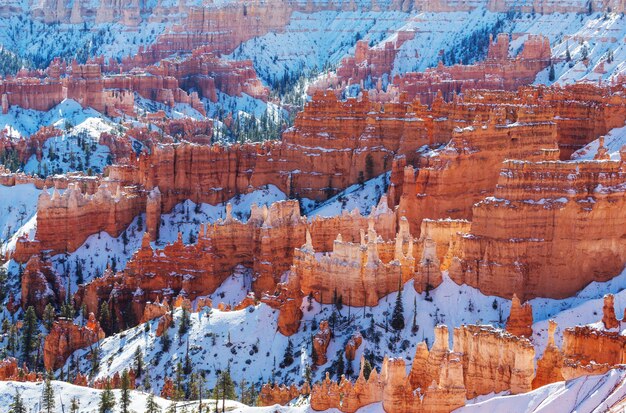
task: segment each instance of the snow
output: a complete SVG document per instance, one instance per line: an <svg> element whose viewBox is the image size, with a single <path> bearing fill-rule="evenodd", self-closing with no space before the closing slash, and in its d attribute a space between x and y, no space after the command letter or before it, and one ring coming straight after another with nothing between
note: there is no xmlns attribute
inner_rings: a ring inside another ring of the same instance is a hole
<svg viewBox="0 0 626 413"><path fill-rule="evenodd" d="M532 340L536 347L536 355L537 359L543 352L547 341L548 319L554 319L558 326L555 336L555 343L560 346L562 339L562 331L567 328L575 326L595 323L602 319L603 296L610 293L615 295L616 314L622 314L626 306L626 267L623 272L607 282L593 282L579 292L575 296L560 300L541 298L536 298L530 301L533 308L533 316L534 320Z"/></svg>
<svg viewBox="0 0 626 413"><path fill-rule="evenodd" d="M145 363L152 363L152 387L161 388L164 377L170 375L177 362L185 358L187 341L190 346L189 352L195 371L206 371L208 388L214 384L216 370L230 366L233 379L238 383L242 378L260 385L275 375L277 382L302 383L305 365L310 363L310 339L319 322L330 317L334 306L321 304L304 298L302 306L304 315L300 330L288 339L277 331L277 311L262 303L242 310L225 312L215 309L207 309L191 314L191 329L185 336L179 338L178 327L182 310L175 311L175 322L168 333L173 342L169 352L163 352L160 339L155 336L157 319L148 323L148 327L141 325L100 341L101 357L100 369L95 377L105 377L129 366L137 346L143 350ZM414 355L416 343L425 339L432 345L435 324L444 323L452 328L465 323L486 323L500 325L505 320L510 304L508 300L485 296L471 287L457 285L444 274L444 283L431 292L432 302L424 294L417 294L411 281L404 286L403 299L407 327L399 333L400 339L397 343L390 340L395 333L384 331L386 322L391 312L397 293L393 293L382 299L377 307L353 308L343 307L341 320L335 328L335 337L330 343L328 354L331 361L354 333L360 331L364 336L364 344L359 349L352 368L358 372L358 361L365 350L374 353L380 367L383 355L391 353L410 361ZM289 367L279 368L289 339L293 343L295 363ZM86 358L89 348L74 353L82 372L89 373L90 365ZM314 372L315 379L320 379L333 363L329 362ZM417 308L416 319L419 331L411 333L414 299ZM377 326L375 335L366 333L372 316ZM226 280L227 285L232 285L240 275L235 275L234 279Z"/></svg>
<svg viewBox="0 0 626 413"><path fill-rule="evenodd" d="M8 136L14 140L18 140L30 136L44 126L52 126L64 132L62 136L50 138L43 144L42 158L40 162L34 154L22 168L24 172L45 175L81 170L86 172L90 167L94 173L102 172L105 166L110 163L111 159L109 148L98 143L101 132L113 132L117 125L110 119L90 108L83 108L75 100L67 99L48 111L43 112L11 106L7 114L0 114L0 130L5 130Z"/></svg>
<svg viewBox="0 0 626 413"><path fill-rule="evenodd" d="M620 154L619 152L622 146L626 145L626 126L613 129L605 136L604 146L608 150L611 160L620 160ZM596 139L581 149L572 154L572 159L579 160L592 160L596 154L599 147L599 139Z"/></svg>
<svg viewBox="0 0 626 413"><path fill-rule="evenodd" d="M292 75L309 71L313 69L321 70L329 65L335 65L347 54L353 54L357 39L366 39L376 42L385 37L395 29L401 27L410 14L399 12L379 12L322 11L308 14L295 12L286 28L281 33L271 33L246 41L228 57L237 60L251 59L260 78L271 84L276 79L280 80L285 73Z"/></svg>
<svg viewBox="0 0 626 413"><path fill-rule="evenodd" d="M0 254L4 254L7 247L6 243L16 236L31 229L30 223L36 212L38 197L41 191L32 184L23 184L10 187L0 185ZM28 227L24 228L26 224Z"/></svg>
<svg viewBox="0 0 626 413"><path fill-rule="evenodd" d="M79 413L92 413L97 411L99 400L103 391L87 387L77 386L64 382L52 381L52 386L55 397L55 411L68 411L72 399L76 398L79 402ZM41 400L44 384L28 382L0 382L0 413L8 413L15 394L19 393L28 411L38 411L42 408ZM149 394L131 389L130 396L131 403L129 411L141 412L145 411L146 402ZM248 410L246 406L234 401L228 400L225 405L227 410L239 409ZM154 396L154 400L164 412L173 402ZM113 412L120 413L120 390L113 390L116 402ZM180 408L184 407L188 409L197 408L198 402L180 402L176 405ZM203 399L203 405L215 405L215 401L211 399Z"/></svg>
<svg viewBox="0 0 626 413"><path fill-rule="evenodd" d="M474 404L469 404L454 411L456 413L481 413L505 411L509 413L538 413L563 412L594 413L605 412L626 396L626 370L619 368L602 375L590 376L585 376L568 381L553 383L527 393L516 395L494 397Z"/></svg>
<svg viewBox="0 0 626 413"><path fill-rule="evenodd" d="M303 214L306 214L310 219L316 216L325 217L329 217L339 215L344 211L351 211L357 207L362 214L369 214L372 208L377 205L381 197L386 191L389 181L390 173L386 173L361 184L356 184L349 187L327 200L319 204L311 200L303 199L302 203L304 206Z"/></svg>

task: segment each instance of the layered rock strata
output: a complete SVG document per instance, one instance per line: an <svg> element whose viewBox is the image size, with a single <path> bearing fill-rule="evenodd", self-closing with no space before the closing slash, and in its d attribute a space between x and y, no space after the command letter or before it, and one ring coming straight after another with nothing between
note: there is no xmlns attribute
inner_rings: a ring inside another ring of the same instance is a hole
<svg viewBox="0 0 626 413"><path fill-rule="evenodd" d="M494 195L476 204L473 209L473 219L470 232L462 238L462 255L450 269L450 277L458 283L475 286L484 293L505 296L516 295L524 299L540 296L563 298L574 294L592 281L605 281L622 271L626 262L626 226L624 183L626 179L626 153L622 161L538 162L505 161Z"/></svg>

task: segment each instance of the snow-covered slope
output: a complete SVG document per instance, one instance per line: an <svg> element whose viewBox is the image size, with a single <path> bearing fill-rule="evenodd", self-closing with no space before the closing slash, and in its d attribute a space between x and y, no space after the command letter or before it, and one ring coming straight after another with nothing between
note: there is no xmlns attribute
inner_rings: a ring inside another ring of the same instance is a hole
<svg viewBox="0 0 626 413"><path fill-rule="evenodd" d="M237 383L242 378L260 385L274 376L277 382L303 383L306 365L311 363L311 337L320 321L331 317L335 307L331 305L320 305L305 298L302 305L304 316L300 330L289 339L277 332L277 312L264 304L238 311L223 312L217 309L206 309L191 315L191 329L181 337L177 334L182 310L175 312L175 322L169 332L172 344L168 352L163 351L162 340L155 335L157 320L109 337L100 342L101 356L100 368L95 377L109 376L129 366L132 362L134 350L138 347L144 352L144 360L152 366L150 375L153 387L161 388L164 377L170 376L178 361L184 361L189 341L189 353L195 371L205 371L208 387L214 384L216 370L230 367L233 378ZM384 355L391 354L412 360L417 342L424 340L433 343L433 327L442 322L452 327L467 323L485 323L499 325L505 320L510 305L507 300L485 296L473 288L456 285L445 275L444 283L431 293L432 301L423 294L416 294L411 281L404 286L403 299L407 327L396 336L387 326L397 292L382 299L377 307L353 308L346 306L338 312L334 338L328 348L329 362L314 372L315 379L321 379L327 369L333 370L334 355L343 350L346 341L356 332L362 332L365 342L358 350L352 369L358 372L358 360L365 351L379 368ZM89 374L90 364L86 358L89 348L74 353L81 371ZM280 367L289 340L293 344L295 363L284 368ZM411 332L414 309L418 328L416 332ZM217 308L220 298L216 292L213 304Z"/></svg>
<svg viewBox="0 0 626 413"><path fill-rule="evenodd" d="M551 413L556 412L597 413L611 411L623 411L624 403L619 409L617 405L626 397L626 370L620 369L611 370L605 374L594 376L585 376L569 381L553 383L530 392L517 395L492 397L477 403L467 405L454 411L456 413L479 413L496 412L519 413ZM614 407L617 410L609 410Z"/></svg>
<svg viewBox="0 0 626 413"><path fill-rule="evenodd" d="M620 128L616 128L612 130L605 136L604 145L608 151L612 160L620 160L620 149L626 145L626 126ZM593 159L597 153L599 146L599 139L597 139L575 152L572 156L573 159L584 160Z"/></svg>
<svg viewBox="0 0 626 413"><path fill-rule="evenodd" d="M71 400L76 398L79 403L79 413L90 413L97 412L102 390L73 385L65 382L53 381L52 386L55 399L55 411L69 411ZM28 411L37 412L42 408L42 401L43 383L4 382L0 381L0 413L8 413L16 393L19 393ZM148 393L132 390L130 394L130 411L138 412L145 412ZM247 406L237 402L228 400L225 404L227 410L240 409L244 411L248 410ZM154 402L164 411L174 403L170 401L154 396ZM198 406L198 401L192 402L181 402L177 403L178 408L185 408L190 411ZM112 413L120 413L120 390L113 390L116 406ZM206 399L202 401L204 406L216 404L214 400Z"/></svg>

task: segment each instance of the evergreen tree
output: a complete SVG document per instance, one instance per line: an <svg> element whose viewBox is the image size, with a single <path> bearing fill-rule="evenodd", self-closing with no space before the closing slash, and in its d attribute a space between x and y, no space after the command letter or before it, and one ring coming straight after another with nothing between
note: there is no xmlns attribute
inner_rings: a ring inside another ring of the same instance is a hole
<svg viewBox="0 0 626 413"><path fill-rule="evenodd" d="M288 339L288 344L285 350L284 357L282 362L280 366L282 368L289 366L294 363L293 349L293 345L290 339Z"/></svg>
<svg viewBox="0 0 626 413"><path fill-rule="evenodd" d="M232 400L236 399L235 384L231 377L230 370L230 366L225 370L219 372L218 378L216 383L217 395L217 399L221 398L222 402L222 412L226 411L225 410L225 400L228 399Z"/></svg>
<svg viewBox="0 0 626 413"><path fill-rule="evenodd" d="M566 62L570 62L571 60L571 55L568 44L566 47L566 59L565 57Z"/></svg>
<svg viewBox="0 0 626 413"><path fill-rule="evenodd" d="M44 311L43 318L44 325L48 331L50 331L54 322L56 317L56 313L53 306L49 303L45 307Z"/></svg>
<svg viewBox="0 0 626 413"><path fill-rule="evenodd" d="M1 267L0 268L0 304L3 303L7 296L6 292L8 291L7 281L8 279L7 273L5 268Z"/></svg>
<svg viewBox="0 0 626 413"><path fill-rule="evenodd" d="M175 394L174 398L177 400L181 400L185 398L184 381L184 375L182 363L179 361L176 366L175 385Z"/></svg>
<svg viewBox="0 0 626 413"><path fill-rule="evenodd" d="M417 325L416 318L417 310L416 297L414 297L414 308L413 315L412 328L411 330L414 334L419 330L419 326Z"/></svg>
<svg viewBox="0 0 626 413"><path fill-rule="evenodd" d="M140 347L138 346L135 351L134 356L134 368L136 375L137 379L138 378L142 375L143 371L144 364L143 359L143 354Z"/></svg>
<svg viewBox="0 0 626 413"><path fill-rule="evenodd" d="M161 409L154 399L154 395L150 394L147 399L146 404L146 413L160 413Z"/></svg>
<svg viewBox="0 0 626 413"><path fill-rule="evenodd" d="M16 392L10 405L9 406L9 413L27 413L27 411L26 407L25 407L22 399L20 393L16 391Z"/></svg>
<svg viewBox="0 0 626 413"><path fill-rule="evenodd" d="M363 374L365 379L368 380L371 373L373 369L369 361L366 359L364 362L363 370Z"/></svg>
<svg viewBox="0 0 626 413"><path fill-rule="evenodd" d="M26 364L31 367L31 353L36 343L37 329L37 318L33 307L29 306L25 314L23 325L22 341L22 345L23 359Z"/></svg>
<svg viewBox="0 0 626 413"><path fill-rule="evenodd" d="M77 398L75 397L73 397L70 402L70 413L78 413L79 409L79 402Z"/></svg>
<svg viewBox="0 0 626 413"><path fill-rule="evenodd" d="M103 301L100 307L100 315L99 320L102 327L107 333L110 332L111 323L111 319L110 314L108 303L105 301Z"/></svg>
<svg viewBox="0 0 626 413"><path fill-rule="evenodd" d="M112 413L115 406L115 398L113 393L111 389L111 386L109 382L107 382L105 389L101 394L98 406L98 413Z"/></svg>
<svg viewBox="0 0 626 413"><path fill-rule="evenodd" d="M160 340L161 342L162 349L164 352L168 352L170 348L171 344L171 340L169 336L169 332L166 330L165 330L162 335Z"/></svg>
<svg viewBox="0 0 626 413"><path fill-rule="evenodd" d="M555 79L555 71L554 64L552 64L550 65L549 76L549 81L554 81Z"/></svg>
<svg viewBox="0 0 626 413"><path fill-rule="evenodd" d="M179 332L179 337L181 337L188 331L190 324L190 317L189 312L183 305L182 312L181 321L179 327L178 334Z"/></svg>
<svg viewBox="0 0 626 413"><path fill-rule="evenodd" d="M338 355L337 365L336 374L337 379L339 380L344 373L345 369L345 365L344 356L343 352L339 352Z"/></svg>
<svg viewBox="0 0 626 413"><path fill-rule="evenodd" d="M121 413L129 413L130 399L130 379L128 371L124 370L122 373L120 383L121 387L120 404L120 408Z"/></svg>
<svg viewBox="0 0 626 413"><path fill-rule="evenodd" d="M177 403L174 401L172 401L168 407L168 408L166 411L166 413L176 413L177 409Z"/></svg>
<svg viewBox="0 0 626 413"><path fill-rule="evenodd" d="M391 324L392 328L397 331L404 329L405 324L403 311L402 294L402 285L400 281L398 293L392 315Z"/></svg>
<svg viewBox="0 0 626 413"><path fill-rule="evenodd" d="M53 377L52 371L47 371L46 378L44 384L42 396L42 406L43 410L47 413L52 413L54 409L55 405L55 397L54 392L51 381Z"/></svg>

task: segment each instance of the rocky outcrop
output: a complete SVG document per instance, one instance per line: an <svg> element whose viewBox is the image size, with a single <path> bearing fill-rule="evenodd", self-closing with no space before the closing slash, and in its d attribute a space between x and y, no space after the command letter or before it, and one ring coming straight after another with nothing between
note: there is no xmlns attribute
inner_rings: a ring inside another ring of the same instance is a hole
<svg viewBox="0 0 626 413"><path fill-rule="evenodd" d="M522 305L516 295L513 295L510 312L509 316L506 323L506 331L517 336L530 338L532 335L532 330L533 318L531 305L527 302Z"/></svg>
<svg viewBox="0 0 626 413"><path fill-rule="evenodd" d="M320 366L326 364L327 360L326 352L330 342L331 337L331 333L327 319L320 322L319 328L313 339L313 350L316 356L315 365Z"/></svg>
<svg viewBox="0 0 626 413"><path fill-rule="evenodd" d="M483 90L504 90L515 91L520 86L532 84L538 72L549 66L551 59L551 51L548 38L538 35L530 35L524 44L522 51L514 58L509 58L508 54L509 46L509 34L500 34L495 42L490 37L490 44L486 61L470 65L457 64L452 66L445 66L441 62L437 67L428 69L422 73L408 73L396 76L392 81L399 93L404 93L411 100L416 99L424 103L432 103L436 92L440 91L446 100L451 100L453 95L474 89Z"/></svg>
<svg viewBox="0 0 626 413"><path fill-rule="evenodd" d="M29 381L33 382L35 381L43 381L42 373L30 372L26 365L19 367L18 360L12 357L11 357L0 360L0 381L17 381L22 382Z"/></svg>
<svg viewBox="0 0 626 413"><path fill-rule="evenodd" d="M294 384L288 387L284 385L278 386L278 385L266 383L262 387L258 399L258 406L272 406L276 404L285 405L292 400L300 395L300 391Z"/></svg>
<svg viewBox="0 0 626 413"><path fill-rule="evenodd" d="M44 353L43 357L46 370L55 370L63 366L68 357L76 350L93 345L105 337L104 332L95 318L94 314L90 313L89 318L85 326L80 326L76 325L70 320L62 319L55 321L49 333L46 337L44 343Z"/></svg>
<svg viewBox="0 0 626 413"><path fill-rule="evenodd" d="M625 230L624 185L626 177L625 160L620 161L532 162L510 161L505 162L493 196L474 205L471 232L463 237L460 258L450 269L450 277L457 282L471 285L490 295L510 296L515 293L520 298L527 299L538 296L561 298L574 294L592 281L605 281L622 271L626 263ZM574 227L569 224L573 221L580 223ZM572 255L574 247L579 253Z"/></svg>
<svg viewBox="0 0 626 413"><path fill-rule="evenodd" d="M556 346L554 337L557 325L554 320L549 320L548 337L548 341L543 354L537 361L536 375L532 383L533 390L548 384L564 380L562 369L564 364L564 356L560 349Z"/></svg>
<svg viewBox="0 0 626 413"><path fill-rule="evenodd" d="M523 393L531 390L534 376L534 348L528 339L516 337L490 327L468 325L454 329L454 352L462 354L463 371L468 399L492 392L497 393L508 389L513 394Z"/></svg>
<svg viewBox="0 0 626 413"><path fill-rule="evenodd" d="M602 322L605 329L612 329L616 328L620 326L620 322L616 319L615 310L614 297L611 293L604 296L603 309L603 313Z"/></svg>
<svg viewBox="0 0 626 413"><path fill-rule="evenodd" d="M393 241L383 242L377 234L372 219L366 235L362 232L360 243L344 242L341 234L335 239L332 252L327 255L319 255L313 247L311 237L308 237L306 244L295 251L294 262L291 272L297 280L304 295L312 295L319 302L327 304L339 299L351 306L375 306L380 298L396 290L413 276L415 261L413 257L413 240L408 232L408 223L404 226Z"/></svg>
<svg viewBox="0 0 626 413"><path fill-rule="evenodd" d="M362 343L363 339L360 333L355 333L349 340L346 345L344 350L345 356L347 361L353 361L356 355L356 351L358 350Z"/></svg>
<svg viewBox="0 0 626 413"><path fill-rule="evenodd" d="M534 372L534 348L529 341L486 326L463 326L454 330L454 352L449 349L447 326L438 326L435 330L435 341L430 352L425 343L418 344L411 369L407 376L404 359L384 359L380 374L374 370L366 381L363 374L363 361L359 377L354 384L342 377L339 382L332 382L327 375L325 380L313 386L311 397L311 408L318 411L334 408L347 413L351 413L371 403L382 402L383 409L387 412L450 412L465 404L466 399L493 392L508 391L514 394L530 391Z"/></svg>
<svg viewBox="0 0 626 413"><path fill-rule="evenodd" d="M21 279L21 306L25 309L32 305L35 310L36 314L40 317L44 314L44 310L47 304L60 305L65 299L65 288L61 279L56 273L52 267L49 261L45 260L39 255L33 255L28 261L24 269Z"/></svg>

